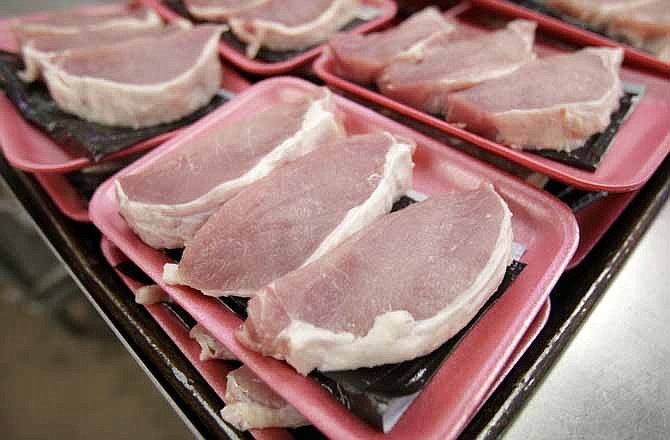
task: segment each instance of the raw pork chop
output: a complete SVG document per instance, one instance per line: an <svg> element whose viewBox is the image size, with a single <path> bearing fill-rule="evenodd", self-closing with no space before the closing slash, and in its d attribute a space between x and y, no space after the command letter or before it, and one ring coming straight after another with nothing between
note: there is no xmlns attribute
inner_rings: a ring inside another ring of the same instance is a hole
<svg viewBox="0 0 670 440"><path fill-rule="evenodd" d="M343 136L344 131L334 113L335 108L330 94L326 89L323 96L317 99L306 98L296 101L281 102L236 122L219 124L200 136L190 140L181 148L175 149L139 172L120 178L117 182L117 192L121 213L135 232L149 245L158 248L181 248L218 207L234 196L244 187L262 178L276 168L309 152L321 144Z"/></svg>
<svg viewBox="0 0 670 440"><path fill-rule="evenodd" d="M414 144L397 138L385 132L350 137L318 148L305 156L276 170L263 179L247 187L214 214L187 245L177 270L173 265L166 265L166 281L188 285L214 296L251 296L265 285L331 250L351 235L389 212L395 202L411 188Z"/></svg>
<svg viewBox="0 0 670 440"><path fill-rule="evenodd" d="M329 46L336 62L338 75L361 84L371 84L384 67L397 55L423 40L438 32L451 32L455 27L434 7L429 7L413 15L397 26L386 31L362 35L343 33L335 35L329 42Z"/></svg>
<svg viewBox="0 0 670 440"><path fill-rule="evenodd" d="M361 231L318 260L277 280L257 293L248 304L248 318L237 334L238 339L249 348L286 361L303 375L315 368L324 371L350 369L404 361L432 352L464 327L497 289L511 260L512 233L510 212L506 204L490 185L483 185L476 190L439 194L384 217Z"/></svg>
<svg viewBox="0 0 670 440"><path fill-rule="evenodd" d="M623 35L635 45L640 46L658 39L670 39L670 1L666 0L656 0L646 4L632 8L624 14L618 14L612 17L608 29L613 33Z"/></svg>
<svg viewBox="0 0 670 440"><path fill-rule="evenodd" d="M307 2L300 0L269 0L253 8L231 17L228 22L233 33L241 40L248 44L247 49L247 55L253 58L261 46L274 50L290 50L303 49L327 40L331 35L351 21L357 16L361 0L311 0Z"/></svg>
<svg viewBox="0 0 670 440"><path fill-rule="evenodd" d="M596 26L602 26L607 24L614 16L627 14L638 7L643 6L656 0L550 0L546 3L551 7L569 15Z"/></svg>
<svg viewBox="0 0 670 440"><path fill-rule="evenodd" d="M43 75L52 97L61 109L87 120L108 125L138 127L149 126L172 121L182 118L208 103L218 91L221 79L221 66L218 54L218 43L221 31L219 26L205 25L183 30L175 31L161 38L151 37L140 38L111 46L68 51L45 61Z"/></svg>
<svg viewBox="0 0 670 440"><path fill-rule="evenodd" d="M447 33L437 34L412 48L394 59L377 80L377 85L383 94L426 112L436 114L442 112L445 97L449 93L471 87L483 81L508 74L534 58L533 45L536 23L524 20L516 20L508 24L506 28L477 38L452 41L451 35Z"/></svg>
<svg viewBox="0 0 670 440"><path fill-rule="evenodd" d="M225 347L209 333L206 330L202 325L197 324L189 331L189 336L199 344L201 348L201 352L198 358L202 361L212 360L216 359L223 360L237 360L236 356Z"/></svg>
<svg viewBox="0 0 670 440"><path fill-rule="evenodd" d="M47 34L34 33L29 39L25 41L21 48L23 58L26 68L20 75L24 81L30 82L39 78L43 63L54 56L72 50L108 46L142 37L148 37L166 35L174 29L160 26L155 27L137 28L128 29L121 32L117 29L103 29L95 31L83 30L77 33Z"/></svg>
<svg viewBox="0 0 670 440"><path fill-rule="evenodd" d="M603 130L609 125L611 113L617 109L623 92L618 72L623 55L622 49L600 48L588 48L574 53L535 60L509 75L448 96L446 116L448 121L462 123L469 129L502 143L518 148L550 149L570 151L583 145L590 136Z"/></svg>
<svg viewBox="0 0 670 440"><path fill-rule="evenodd" d="M192 16L201 20L218 21L223 21L233 16L254 8L270 0L184 0L187 9Z"/></svg>
<svg viewBox="0 0 670 440"><path fill-rule="evenodd" d="M276 427L294 428L309 425L308 421L292 406L272 390L245 365L228 374L226 392L223 399L226 404L220 413L223 419L240 430L257 429Z"/></svg>
<svg viewBox="0 0 670 440"><path fill-rule="evenodd" d="M13 30L20 44L35 35L56 34L74 34L84 31L95 31L105 29L113 29L122 32L132 29L141 29L159 27L163 25L160 18L154 11L144 8L136 8L128 10L122 10L115 5L111 5L105 10L66 11L53 13L38 19L17 20L13 25Z"/></svg>

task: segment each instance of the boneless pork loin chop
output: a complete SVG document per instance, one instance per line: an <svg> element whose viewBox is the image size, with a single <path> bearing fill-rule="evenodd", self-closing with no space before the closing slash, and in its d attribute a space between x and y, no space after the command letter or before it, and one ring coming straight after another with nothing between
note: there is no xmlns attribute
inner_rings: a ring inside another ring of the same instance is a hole
<svg viewBox="0 0 670 440"><path fill-rule="evenodd" d="M224 21L231 17L252 9L271 0L184 0L187 10L192 16L201 20L218 21Z"/></svg>
<svg viewBox="0 0 670 440"><path fill-rule="evenodd" d="M259 289L276 279L318 258L337 246L353 234L390 211L394 203L411 188L414 142L394 137L388 131L349 137L320 147L293 162L287 164L245 188L214 213L188 244L178 265L170 264L165 266L164 280L173 284L185 284L214 296L251 296Z"/></svg>
<svg viewBox="0 0 670 440"><path fill-rule="evenodd" d="M587 48L577 52L534 60L509 75L485 82L467 90L451 94L447 97L446 116L448 121L464 124L468 129L515 148L550 149L561 151L570 151L583 145L590 136L603 130L609 125L612 112L618 108L623 91L619 73L623 53L622 49L604 48Z"/></svg>
<svg viewBox="0 0 670 440"><path fill-rule="evenodd" d="M362 35L347 33L337 34L329 40L329 47L335 60L338 75L361 84L367 84L372 83L385 66L396 56L434 34L440 32L448 33L454 30L455 26L445 18L436 7L429 7L413 15L397 26L385 31Z"/></svg>
<svg viewBox="0 0 670 440"><path fill-rule="evenodd" d="M221 65L218 54L218 43L221 31L219 26L205 25L172 32L161 37L145 37L110 46L72 50L51 58L43 64L43 76L53 99L63 110L90 121L112 126L144 127L178 120L207 104L218 91L221 79Z"/></svg>
<svg viewBox="0 0 670 440"><path fill-rule="evenodd" d="M323 371L351 369L404 361L432 352L466 325L497 289L511 260L512 231L511 214L506 204L490 185L482 185L477 190L442 193L383 217L319 259L277 280L261 290L249 301L247 318L236 337L249 348L286 361L303 375L315 369Z"/></svg>
<svg viewBox="0 0 670 440"><path fill-rule="evenodd" d="M335 114L335 107L330 93L324 89L319 96L286 99L239 120L215 125L203 133L180 140L186 144L171 151L147 167L117 180L116 185L121 214L143 241L156 248L181 248L192 237L212 213L246 186L262 178L278 167L308 153L318 146L343 136L344 130Z"/></svg>
<svg viewBox="0 0 670 440"><path fill-rule="evenodd" d="M109 46L143 37L158 37L167 35L177 28L171 27L156 26L154 27L141 27L125 29L121 32L117 28L94 30L83 30L77 33L47 34L35 33L21 45L21 50L25 68L20 74L21 79L27 82L31 82L39 78L43 63L57 55L73 50Z"/></svg>
<svg viewBox="0 0 670 440"><path fill-rule="evenodd" d="M84 31L115 30L121 33L125 31L157 27L163 25L160 18L152 9L142 8L134 8L130 9L120 8L115 5L111 5L106 9L93 9L77 11L66 11L50 13L37 19L32 18L16 20L11 27L20 44L36 35L75 34Z"/></svg>
<svg viewBox="0 0 670 440"><path fill-rule="evenodd" d="M308 421L293 407L271 389L246 366L242 366L228 374L226 392L223 399L226 405L220 413L223 419L240 430L257 429L276 427L296 428L302 426L309 425Z"/></svg>
<svg viewBox="0 0 670 440"><path fill-rule="evenodd" d="M338 30L357 17L360 4L360 0L311 0L307 2L300 0L269 0L233 16L228 19L232 32L241 40L247 44L247 55L253 58L261 46L274 50L292 50L303 49L325 41Z"/></svg>
<svg viewBox="0 0 670 440"><path fill-rule="evenodd" d="M485 81L511 73L535 57L533 46L536 23L525 20L516 20L509 23L505 29L485 34L480 37L454 40L452 36L458 33L438 33L395 58L383 71L377 80L377 85L383 94L426 112L436 114L442 112L444 100L448 93L468 88Z"/></svg>

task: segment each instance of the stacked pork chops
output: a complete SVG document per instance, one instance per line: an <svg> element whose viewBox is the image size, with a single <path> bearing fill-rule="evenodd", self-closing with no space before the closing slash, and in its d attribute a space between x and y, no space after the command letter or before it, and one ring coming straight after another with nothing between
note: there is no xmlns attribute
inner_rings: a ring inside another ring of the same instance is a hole
<svg viewBox="0 0 670 440"><path fill-rule="evenodd" d="M516 19L500 30L488 32L473 29L450 22L435 9L429 8L414 15L395 28L383 32L355 37L339 35L330 40L330 48L339 75L363 85L375 83L381 93L424 112L444 116L447 120L501 143L518 148L570 151L584 145L591 136L604 130L610 123L611 114L618 108L623 89L619 75L622 53L621 49L589 48L567 55L537 58L533 46L536 23Z"/></svg>
<svg viewBox="0 0 670 440"><path fill-rule="evenodd" d="M632 45L649 51L663 61L670 61L670 3L666 0L549 0L548 5L562 12L585 22L616 37L622 37Z"/></svg>
<svg viewBox="0 0 670 440"><path fill-rule="evenodd" d="M361 0L311 0L307 2L298 0L186 0L186 6L191 15L202 20L227 22L236 37L247 44L247 55L253 59L261 47L279 51L304 49L325 41L337 31L357 17L361 4Z"/></svg>
<svg viewBox="0 0 670 440"><path fill-rule="evenodd" d="M38 20L19 21L14 26L26 67L21 76L24 81L44 80L53 99L61 109L86 120L106 125L138 128L170 122L183 118L209 103L218 91L221 78L221 66L218 56L218 42L222 28L210 25L187 28L164 25L155 13L142 8L122 10L60 14L56 13Z"/></svg>
<svg viewBox="0 0 670 440"><path fill-rule="evenodd" d="M387 132L347 133L334 100L326 88L313 95L282 95L256 112L207 125L172 144L172 148L142 168L115 181L121 214L142 240L154 247L185 247L181 261L165 265L163 278L169 284L189 285L207 295L249 297L248 318L236 336L242 344L265 355L285 360L300 373L352 369L413 359L433 351L464 327L497 289L511 260L512 232L510 209L490 184L469 191L440 193L391 214L392 207L412 189L414 141ZM244 369L229 378L224 418L240 428L303 424L304 420L272 392L256 393L252 399L240 389L256 390L258 382ZM231 358L230 352L199 328L191 333L202 345L204 358Z"/></svg>

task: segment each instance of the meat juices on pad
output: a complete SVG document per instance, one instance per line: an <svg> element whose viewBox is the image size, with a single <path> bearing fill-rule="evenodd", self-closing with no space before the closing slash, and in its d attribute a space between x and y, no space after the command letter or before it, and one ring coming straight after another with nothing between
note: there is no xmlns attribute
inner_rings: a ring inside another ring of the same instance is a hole
<svg viewBox="0 0 670 440"><path fill-rule="evenodd" d="M623 53L622 49L604 48L587 48L574 53L553 56L532 61L511 74L500 78L488 81L469 89L448 95L446 106L446 117L449 122L462 123L470 130L512 147L569 151L582 146L591 135L603 131L610 123L611 113L617 109L623 92L619 71Z"/></svg>
<svg viewBox="0 0 670 440"><path fill-rule="evenodd" d="M241 40L248 44L247 49L247 56L254 57L261 46L274 50L290 50L303 49L325 41L338 30L357 17L360 0L311 0L307 2L300 0L269 0L229 18L228 22L233 33Z"/></svg>
<svg viewBox="0 0 670 440"><path fill-rule="evenodd" d="M411 188L414 144L385 132L349 137L320 147L297 160L277 169L264 178L248 186L213 214L187 245L179 265L169 264L165 266L164 280L174 284L185 284L214 296L251 296L259 289L276 279L330 251L356 232L389 212L395 202Z"/></svg>
<svg viewBox="0 0 670 440"><path fill-rule="evenodd" d="M117 180L116 185L121 214L143 241L155 248L182 248L215 210L246 186L262 178L278 167L302 156L320 145L344 136L344 130L334 112L335 106L330 93L325 89L320 97L306 97L278 103L232 123L221 123L196 137L185 140L186 144L171 151L147 167Z"/></svg>
<svg viewBox="0 0 670 440"><path fill-rule="evenodd" d="M69 51L51 58L43 64L43 75L52 97L61 109L89 121L114 126L144 127L174 121L186 116L210 102L219 89L221 78L221 65L218 55L218 43L222 28L218 26L205 25L183 30L176 30L162 37L144 37L110 46Z"/></svg>
<svg viewBox="0 0 670 440"><path fill-rule="evenodd" d="M248 317L236 336L249 348L288 362L299 372L306 375L314 369L325 371L351 369L405 361L432 352L466 325L497 289L511 260L512 231L511 214L506 204L489 184L475 190L439 194L384 217L359 232L319 259L277 280L259 291L248 304Z"/></svg>
<svg viewBox="0 0 670 440"><path fill-rule="evenodd" d="M294 407L289 404L256 376L248 367L243 366L227 374L227 381L226 392L223 399L226 404L220 413L223 419L240 430L257 429L276 427L296 428L310 424Z"/></svg>
<svg viewBox="0 0 670 440"><path fill-rule="evenodd" d="M429 7L417 12L397 26L388 30L364 35L345 33L335 35L329 42L330 49L336 62L338 75L363 85L372 83L385 66L397 55L438 32L450 33L456 28L434 7Z"/></svg>
<svg viewBox="0 0 670 440"><path fill-rule="evenodd" d="M383 94L420 110L434 114L442 113L444 100L448 93L468 88L487 80L509 74L534 58L533 45L536 23L524 20L514 20L505 29L483 35L476 38L461 39L454 41L453 36L458 33L438 33L395 58L383 71L377 79L377 85Z"/></svg>

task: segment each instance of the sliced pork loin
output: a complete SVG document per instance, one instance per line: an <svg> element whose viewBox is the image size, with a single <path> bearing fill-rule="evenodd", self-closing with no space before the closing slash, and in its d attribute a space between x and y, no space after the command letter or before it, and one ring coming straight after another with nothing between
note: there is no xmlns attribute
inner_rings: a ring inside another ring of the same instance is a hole
<svg viewBox="0 0 670 440"><path fill-rule="evenodd" d="M566 14L591 24L597 27L605 26L613 17L626 15L637 8L655 1L656 0L555 0L548 0L547 4L551 7Z"/></svg>
<svg viewBox="0 0 670 440"><path fill-rule="evenodd" d="M271 389L246 366L242 366L228 374L226 392L223 399L226 405L220 413L223 419L238 429L244 431L251 429L260 429L276 427L293 428L309 425L308 421L293 407Z"/></svg>
<svg viewBox="0 0 670 440"><path fill-rule="evenodd" d="M224 21L231 17L247 11L269 1L270 0L184 0L187 10L192 16L201 20L216 21Z"/></svg>
<svg viewBox="0 0 670 440"><path fill-rule="evenodd" d="M37 19L16 20L13 24L12 29L18 41L22 43L36 35L76 34L80 32L96 31L105 29L110 30L115 30L121 33L132 30L161 27L163 23L159 16L152 9L142 8L121 8L116 5L111 5L103 10L99 8L77 11L66 11L51 13Z"/></svg>
<svg viewBox="0 0 670 440"><path fill-rule="evenodd" d="M468 129L515 148L550 149L561 151L570 151L583 145L589 137L605 129L610 123L611 113L617 109L623 92L619 71L623 53L621 49L603 48L588 48L574 53L543 58L527 64L511 74L448 96L446 116L448 121L464 124Z"/></svg>
<svg viewBox="0 0 670 440"><path fill-rule="evenodd" d="M39 78L43 63L57 55L62 54L69 50L74 50L107 46L144 37L159 37L169 35L175 28L171 27L165 28L161 26L154 27L142 27L127 29L121 32L117 29L86 30L76 33L53 34L49 33L34 33L21 47L22 55L26 70L20 73L21 79L27 82L33 81Z"/></svg>
<svg viewBox="0 0 670 440"><path fill-rule="evenodd" d="M648 3L632 8L624 14L618 14L609 21L608 29L611 33L623 35L636 46L643 46L648 43L652 48L658 45L657 42L670 40L670 2L667 0L655 0Z"/></svg>
<svg viewBox="0 0 670 440"><path fill-rule="evenodd" d="M327 253L351 235L389 212L395 202L411 188L414 144L385 132L354 136L322 146L299 159L274 171L264 178L248 186L213 215L188 244L178 266L172 264L166 265L164 278L168 282L188 285L214 296L252 296L256 291L274 280Z"/></svg>
<svg viewBox="0 0 670 440"><path fill-rule="evenodd" d="M395 58L383 71L377 80L377 85L383 94L423 111L434 114L442 113L445 96L452 92L468 88L487 80L509 74L534 58L533 45L536 23L524 20L514 20L504 29L474 38L453 40L456 33L438 33Z"/></svg>
<svg viewBox="0 0 670 440"><path fill-rule="evenodd" d="M303 375L315 369L323 371L350 369L404 361L432 352L466 325L498 287L511 260L512 233L510 212L506 204L490 185L483 185L477 190L439 194L384 217L361 231L321 258L277 280L257 293L248 304L248 318L237 334L238 339L249 348L286 361Z"/></svg>
<svg viewBox="0 0 670 440"><path fill-rule="evenodd" d="M182 148L175 149L141 171L122 177L116 182L120 211L132 229L148 244L156 248L178 248L184 246L214 211L248 185L262 178L278 167L306 154L321 144L332 141L344 135L344 130L335 114L335 107L330 93L325 88L322 95L314 98L288 99L240 120L217 125L196 138L189 139Z"/></svg>
<svg viewBox="0 0 670 440"><path fill-rule="evenodd" d="M429 7L413 15L397 26L385 31L363 35L344 33L335 35L329 42L329 46L336 63L337 75L361 84L367 84L372 83L385 66L397 55L434 34L438 32L451 33L455 28L436 7Z"/></svg>
<svg viewBox="0 0 670 440"><path fill-rule="evenodd" d="M110 46L67 51L50 59L43 64L43 75L52 97L61 109L87 120L111 126L127 126L135 128L160 124L180 119L210 102L219 89L221 78L221 65L218 54L218 43L222 29L217 26L206 25L175 31L161 37L145 37Z"/></svg>
<svg viewBox="0 0 670 440"><path fill-rule="evenodd" d="M273 50L292 50L303 49L325 41L338 30L354 19L358 14L361 0L313 0L306 2L299 0L269 0L233 16L228 21L232 31L238 38L247 44L247 56L254 58L260 47L266 47Z"/></svg>
<svg viewBox="0 0 670 440"><path fill-rule="evenodd" d="M223 360L237 360L236 356L225 347L216 339L200 324L196 324L189 332L189 336L197 342L201 346L201 351L199 357L200 361L216 360L214 359Z"/></svg>

